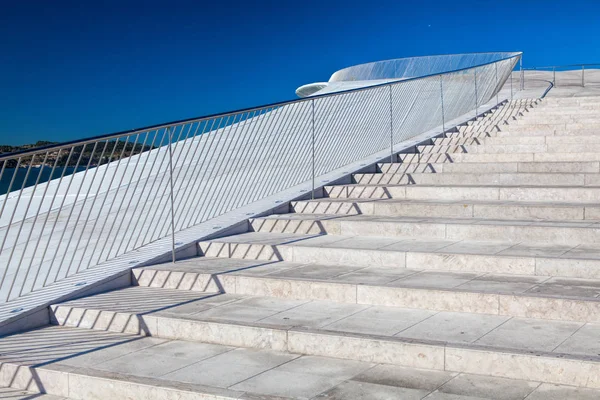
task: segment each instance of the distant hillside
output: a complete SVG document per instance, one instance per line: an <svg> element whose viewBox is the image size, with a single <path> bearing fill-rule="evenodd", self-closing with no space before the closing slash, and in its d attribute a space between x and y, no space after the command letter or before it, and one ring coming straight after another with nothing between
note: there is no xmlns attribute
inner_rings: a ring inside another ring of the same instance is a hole
<svg viewBox="0 0 600 400"><path fill-rule="evenodd" d="M37 141L36 143L32 144L27 144L18 146L4 145L0 145L0 153L9 153L26 150L34 148L41 147L49 145L55 144L58 142L42 141Z"/></svg>
<svg viewBox="0 0 600 400"><path fill-rule="evenodd" d="M50 150L47 153L43 151L39 154L32 156L28 156L18 157L8 160L5 167L10 168L21 167L25 167L29 165L40 166L43 164L47 166L74 166L78 165L83 166L88 164L92 166L101 165L118 159L122 157L127 157L151 150L157 146L128 143L119 140L102 142L98 145L91 144L79 145L74 147L55 150ZM56 142L43 141L39 141L34 144L29 144L18 146L4 145L0 145L0 154L9 153L41 147L56 144ZM4 163L0 161L0 168Z"/></svg>

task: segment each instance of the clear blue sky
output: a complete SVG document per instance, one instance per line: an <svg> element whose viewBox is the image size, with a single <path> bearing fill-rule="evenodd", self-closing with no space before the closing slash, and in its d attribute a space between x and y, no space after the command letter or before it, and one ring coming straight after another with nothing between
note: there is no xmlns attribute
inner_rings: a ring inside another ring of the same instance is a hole
<svg viewBox="0 0 600 400"><path fill-rule="evenodd" d="M480 51L524 51L524 66L600 62L600 0L518 0L340 1L334 0L222 1L119 1L5 0L0 15L0 144L22 144L42 140L63 141L294 98L294 88L309 82L325 80L337 69L364 62L418 55Z"/></svg>

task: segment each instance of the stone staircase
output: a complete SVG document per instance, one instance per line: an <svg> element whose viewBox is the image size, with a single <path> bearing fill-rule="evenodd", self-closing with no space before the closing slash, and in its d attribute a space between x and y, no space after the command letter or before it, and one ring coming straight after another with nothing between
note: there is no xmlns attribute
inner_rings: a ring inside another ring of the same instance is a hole
<svg viewBox="0 0 600 400"><path fill-rule="evenodd" d="M437 400L510 399L600 399L600 98L555 98L509 102L473 122L398 155L398 163L383 163L353 176L353 183L325 187L317 199L292 202L287 213L248 220L248 232L198 243L198 257L175 263L133 269L133 286L51 306L50 314L55 325L0 339L1 384L73 399L420 399Z"/></svg>

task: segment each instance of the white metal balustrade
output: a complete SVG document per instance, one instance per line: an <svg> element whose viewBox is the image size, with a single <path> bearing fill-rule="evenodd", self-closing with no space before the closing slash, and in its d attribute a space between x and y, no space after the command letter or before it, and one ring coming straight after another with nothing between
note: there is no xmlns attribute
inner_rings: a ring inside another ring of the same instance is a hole
<svg viewBox="0 0 600 400"><path fill-rule="evenodd" d="M92 268L101 263L172 235L172 252L175 257L175 233L307 181L311 181L314 195L317 177L386 149L393 160L393 146L468 113L476 117L479 107L496 97L521 57L521 53L483 53L394 60L348 68L332 75L336 81L390 79L395 81L376 85L124 132L28 151L0 156L0 180L6 193L0 197L0 302L10 301Z"/></svg>

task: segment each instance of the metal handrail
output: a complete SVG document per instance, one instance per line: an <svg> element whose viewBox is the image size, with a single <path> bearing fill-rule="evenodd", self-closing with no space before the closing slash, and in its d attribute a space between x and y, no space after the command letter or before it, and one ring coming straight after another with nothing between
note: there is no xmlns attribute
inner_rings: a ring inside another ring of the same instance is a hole
<svg viewBox="0 0 600 400"><path fill-rule="evenodd" d="M176 254L176 233L290 188L303 185L315 195L318 177L384 150L389 150L390 160L394 161L394 145L439 126L445 129L448 121L472 112L477 117L479 107L492 99L510 76L522 53L514 53L495 60L441 73L428 74L426 63L417 65L422 71L419 77L196 118L182 120L0 156L0 184L6 182L5 195L0 195L0 302L18 298L166 237L170 237L173 260ZM462 55L476 61L477 55Z"/></svg>
<svg viewBox="0 0 600 400"><path fill-rule="evenodd" d="M585 72L586 68L593 67L600 67L600 64L589 63L587 64L571 64L563 65L530 67L522 68L522 71L544 71L542 70L552 71L552 87L557 87L556 75L557 69L561 69L572 68L568 71L558 71L561 72L565 72L581 70L581 85L575 85L578 86L585 87ZM525 81L525 77L522 73L522 87L524 87Z"/></svg>
<svg viewBox="0 0 600 400"><path fill-rule="evenodd" d="M39 151L44 151L92 143L99 140L109 139L113 139L130 135L136 133L151 130L177 126L184 124L196 122L219 117L237 114L244 112L249 112L270 107L280 106L308 101L315 98L336 96L346 94L352 92L362 91L381 86L393 85L408 81L468 70L475 67L467 67L451 70L441 73L436 73L404 79L400 82L390 82L380 83L364 87L346 89L336 92L331 93L317 94L307 98L293 99L229 111L184 119L137 128L107 134L103 134L83 139L80 139L42 146L35 148L0 154L0 161L17 156L31 155ZM504 57L497 60L476 65L481 67L516 57L522 55L522 52L513 52L511 56ZM447 54L449 56L457 56L475 54L493 54L497 52L475 52L477 53L455 54ZM417 57L410 57L415 59L431 57L433 56L419 56ZM435 56L440 57L446 54ZM371 63L360 64L366 65Z"/></svg>

